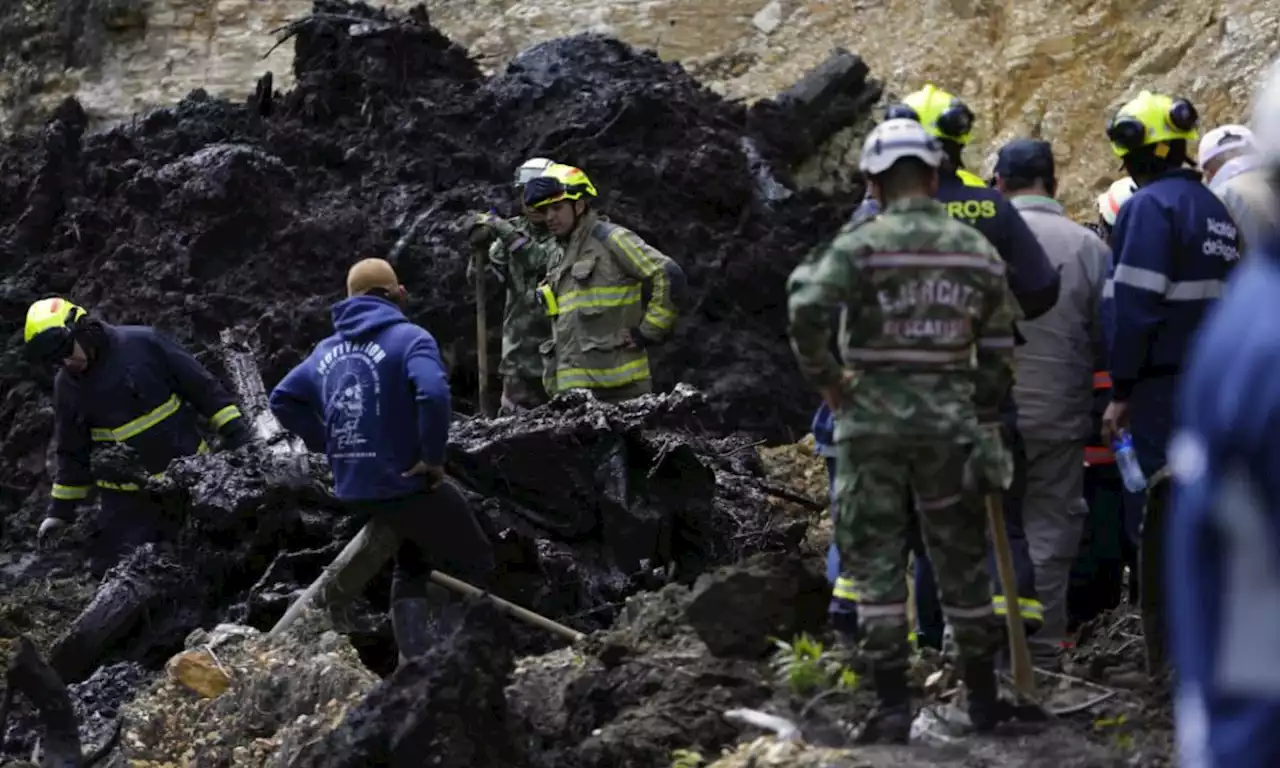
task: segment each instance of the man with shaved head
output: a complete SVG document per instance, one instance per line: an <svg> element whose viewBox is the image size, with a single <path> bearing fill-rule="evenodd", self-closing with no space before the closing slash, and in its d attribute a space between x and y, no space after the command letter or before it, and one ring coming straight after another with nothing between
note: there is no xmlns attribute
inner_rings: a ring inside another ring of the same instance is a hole
<svg viewBox="0 0 1280 768"><path fill-rule="evenodd" d="M452 400L435 338L404 315L406 292L390 264L382 259L364 259L353 266L347 276L347 298L331 308L335 333L323 341L275 387L270 398L270 409L285 428L302 438L310 451L326 453L333 476L335 494L353 512L395 532L397 545L392 593L392 625L402 661L428 651L432 633L432 601L427 600L430 571L437 567L483 584L494 566L492 546L459 490L443 477Z"/></svg>

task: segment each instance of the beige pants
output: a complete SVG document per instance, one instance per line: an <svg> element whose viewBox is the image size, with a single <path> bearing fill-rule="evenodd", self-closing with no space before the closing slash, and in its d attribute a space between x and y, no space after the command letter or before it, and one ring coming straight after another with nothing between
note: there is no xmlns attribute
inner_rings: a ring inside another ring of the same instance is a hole
<svg viewBox="0 0 1280 768"><path fill-rule="evenodd" d="M1044 607L1044 625L1030 640L1033 653L1040 655L1055 655L1059 645L1065 638L1068 619L1066 601L1071 569L1077 557L1088 510L1083 495L1083 451L1086 440L1046 441L1027 438L1025 442L1027 458L1027 480L1023 506L1024 526L1034 570L1037 593Z"/></svg>

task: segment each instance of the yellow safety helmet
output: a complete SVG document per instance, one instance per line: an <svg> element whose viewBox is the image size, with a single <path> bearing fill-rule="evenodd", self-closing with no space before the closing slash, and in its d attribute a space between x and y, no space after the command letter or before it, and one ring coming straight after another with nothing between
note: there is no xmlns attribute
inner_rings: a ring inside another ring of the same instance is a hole
<svg viewBox="0 0 1280 768"><path fill-rule="evenodd" d="M70 356L73 346L73 330L77 322L88 313L82 308L61 297L51 297L34 302L28 309L24 329L24 343L27 353L33 358L43 360L58 360Z"/></svg>
<svg viewBox="0 0 1280 768"><path fill-rule="evenodd" d="M532 180L525 186L524 203L533 208L539 208L564 200L578 200L584 197L597 197L597 190L583 171L579 168L558 163L551 166L543 175Z"/></svg>
<svg viewBox="0 0 1280 768"><path fill-rule="evenodd" d="M975 118L974 114L963 101L954 95L927 83L923 88L906 96L902 102L890 105L886 111L886 119L905 118L919 122L930 135L965 146L969 143Z"/></svg>
<svg viewBox="0 0 1280 768"><path fill-rule="evenodd" d="M1198 139L1198 112L1189 100L1169 96L1148 91L1142 91L1133 99L1122 106L1108 125L1106 132L1116 156L1123 157L1140 148L1177 140L1194 141ZM1163 150L1156 148L1156 155L1161 158L1168 154L1167 145Z"/></svg>

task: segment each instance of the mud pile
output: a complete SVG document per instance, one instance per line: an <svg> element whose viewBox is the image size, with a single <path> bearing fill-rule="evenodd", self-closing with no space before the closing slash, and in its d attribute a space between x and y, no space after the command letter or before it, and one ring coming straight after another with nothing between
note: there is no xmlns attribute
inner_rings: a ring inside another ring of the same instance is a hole
<svg viewBox="0 0 1280 768"><path fill-rule="evenodd" d="M225 326L246 326L259 338L264 377L270 386L329 329L328 306L340 297L345 270L357 257L393 256L412 295L408 311L450 351L458 410L471 410L475 381L472 297L464 276L467 249L453 222L467 210L509 209L510 170L529 155L547 155L583 166L601 191L600 208L676 259L690 278L676 337L654 354L659 388L685 380L707 391L715 408L734 428L801 432L809 405L783 335L785 276L807 249L836 228L854 201L787 191L768 172L786 180L787 162L821 140L829 120L817 120L809 104L767 103L748 110L707 92L680 68L606 38L586 35L545 43L522 54L500 76L484 79L473 61L428 23L424 9L394 17L359 4L320 0L314 15L294 26L296 89L275 94L267 78L247 104L229 103L196 91L182 102L102 134L87 134L85 112L69 99L41 135L15 137L0 146L0 320L9 331L0 359L0 508L6 522L44 481L43 458L50 427L49 377L21 359L19 330L28 303L51 293L65 294L111 322L153 324L203 353ZM502 299L496 284L490 299L491 350L496 350ZM861 66L841 87L848 93L874 90ZM863 102L844 98L837 108L851 113Z"/></svg>
<svg viewBox="0 0 1280 768"><path fill-rule="evenodd" d="M682 384L669 394L647 396L615 407L586 396L566 396L524 418L474 419L455 425L447 465L494 542L501 567L491 587L496 594L585 632L610 626L627 597L675 578L689 582L710 568L760 552L793 550L807 527L776 505L747 438L691 434L687 424L715 424L715 413L702 394ZM120 706L119 679L135 667L123 664L114 675L89 676L104 663L133 662L157 670L195 629L229 621L266 629L282 616L289 602L330 562L363 521L342 513L326 491L326 472L318 463L258 445L179 460L151 488L183 530L175 543L145 545L106 575L92 600L50 650L49 661L64 682L78 683L71 700L87 713ZM376 672L390 674L396 657L385 620L386 573L355 606L343 612L349 631L366 664ZM537 653L556 647L555 639L521 625L502 630L507 653ZM10 730L9 748L30 749L34 719L26 716ZM101 723L87 722L83 742L93 744L101 735ZM554 460L558 472L546 472L547 460Z"/></svg>

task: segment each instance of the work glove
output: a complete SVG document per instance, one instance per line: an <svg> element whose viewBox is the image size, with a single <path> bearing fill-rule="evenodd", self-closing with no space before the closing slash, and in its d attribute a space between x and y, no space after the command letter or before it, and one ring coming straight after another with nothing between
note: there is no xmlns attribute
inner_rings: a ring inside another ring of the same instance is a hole
<svg viewBox="0 0 1280 768"><path fill-rule="evenodd" d="M624 348L635 349L643 349L655 343L650 340L642 334L638 327L627 330L623 345Z"/></svg>
<svg viewBox="0 0 1280 768"><path fill-rule="evenodd" d="M444 468L441 466L428 464L426 461L419 461L412 467L401 474L402 477L407 478L418 476L425 476L428 490L436 490L443 482L445 475Z"/></svg>
<svg viewBox="0 0 1280 768"><path fill-rule="evenodd" d="M464 227L472 244L476 245L477 241L486 242L494 237L501 239L504 243L509 242L517 236L516 228L504 219L492 213L469 213L469 223L464 219Z"/></svg>
<svg viewBox="0 0 1280 768"><path fill-rule="evenodd" d="M233 420L224 426L221 435L221 446L223 450L233 451L243 446L253 442L253 434L243 422L243 417Z"/></svg>
<svg viewBox="0 0 1280 768"><path fill-rule="evenodd" d="M1014 472L1013 457L1011 452L1007 449L1001 436L999 423L980 425L964 467L963 481L965 490L983 494L999 493L1011 486Z"/></svg>
<svg viewBox="0 0 1280 768"><path fill-rule="evenodd" d="M58 537L65 528L67 524L65 521L56 517L46 517L39 527L37 534L37 547L42 548Z"/></svg>

